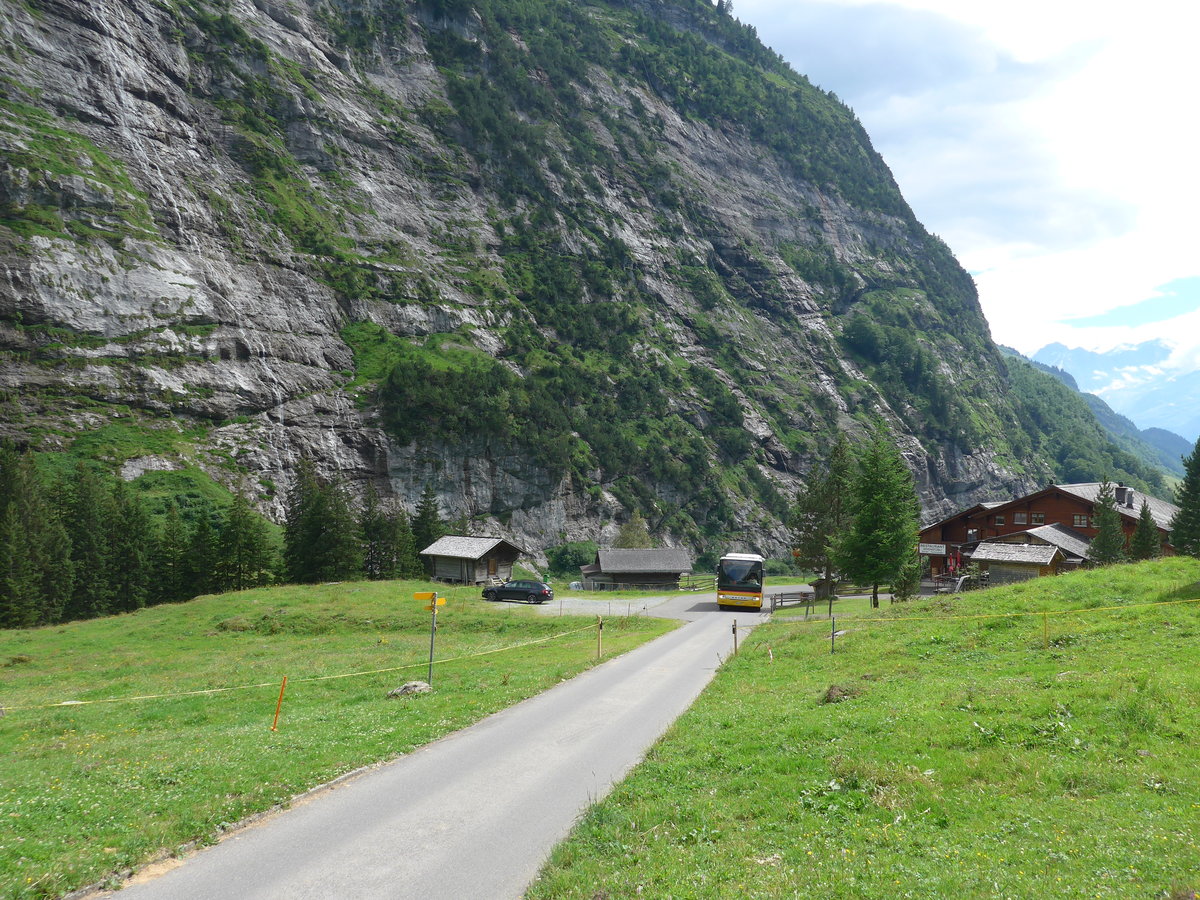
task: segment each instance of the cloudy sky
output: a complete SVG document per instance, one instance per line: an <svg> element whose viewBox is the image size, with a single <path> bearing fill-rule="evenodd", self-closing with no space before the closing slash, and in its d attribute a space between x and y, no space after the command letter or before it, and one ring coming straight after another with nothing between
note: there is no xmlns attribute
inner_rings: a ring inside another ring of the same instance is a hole
<svg viewBox="0 0 1200 900"><path fill-rule="evenodd" d="M1200 5L1151 0L1136 5L1052 0L893 0L887 2L780 0L734 0L734 16L757 27L760 38L820 87L833 92L856 111L920 220L947 242L975 279L995 339L1030 355L1049 341L1096 350L1158 338L1174 345L1173 368L1200 369L1200 178L1196 178L1198 149L1196 37L1200 32Z"/></svg>

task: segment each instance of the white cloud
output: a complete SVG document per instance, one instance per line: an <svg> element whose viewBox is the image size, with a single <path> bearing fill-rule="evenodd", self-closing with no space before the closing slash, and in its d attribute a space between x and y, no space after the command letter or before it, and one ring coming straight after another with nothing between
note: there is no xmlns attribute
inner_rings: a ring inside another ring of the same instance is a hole
<svg viewBox="0 0 1200 900"><path fill-rule="evenodd" d="M1154 297L1162 284L1200 274L1191 217L1200 204L1200 181L1192 176L1198 134L1194 114L1194 36L1200 32L1200 5L1153 0L1135 7L1056 0L896 0L892 2L776 0L736 0L735 15L756 25L762 38L817 84L836 93L854 108L921 221L946 240L975 278L995 339L1029 353L1052 341L1099 350L1132 341L1166 339L1177 349L1171 361L1183 368L1200 364L1200 314L1189 313L1169 321L1129 328L1071 326L1069 322Z"/></svg>

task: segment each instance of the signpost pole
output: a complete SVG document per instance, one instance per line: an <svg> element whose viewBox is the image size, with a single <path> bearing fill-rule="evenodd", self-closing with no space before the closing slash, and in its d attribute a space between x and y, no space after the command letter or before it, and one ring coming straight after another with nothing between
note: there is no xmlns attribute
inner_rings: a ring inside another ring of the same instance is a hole
<svg viewBox="0 0 1200 900"><path fill-rule="evenodd" d="M436 601L430 605L432 611L430 645L428 675L427 681L432 688L432 679L434 657L435 639L437 624L437 606Z"/></svg>
<svg viewBox="0 0 1200 900"><path fill-rule="evenodd" d="M445 604L445 599L438 597L436 592L414 592L414 600L423 601L428 601L426 608L431 611L431 622L430 645L428 673L427 683L432 686L433 665L435 652L435 638L437 626L437 610L439 606Z"/></svg>

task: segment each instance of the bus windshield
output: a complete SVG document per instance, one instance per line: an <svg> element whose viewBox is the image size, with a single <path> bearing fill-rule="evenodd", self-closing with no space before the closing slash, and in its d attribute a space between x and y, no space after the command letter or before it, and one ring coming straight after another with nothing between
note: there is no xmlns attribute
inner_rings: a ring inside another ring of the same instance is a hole
<svg viewBox="0 0 1200 900"><path fill-rule="evenodd" d="M743 588L757 590L761 588L762 578L762 563L758 560L736 559L723 558L720 562L718 573L718 586L722 588Z"/></svg>

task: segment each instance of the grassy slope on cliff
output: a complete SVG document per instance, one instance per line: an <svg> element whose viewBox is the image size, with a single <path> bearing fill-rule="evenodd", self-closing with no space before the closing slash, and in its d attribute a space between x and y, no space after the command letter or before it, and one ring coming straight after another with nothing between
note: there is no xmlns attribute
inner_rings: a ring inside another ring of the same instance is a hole
<svg viewBox="0 0 1200 900"><path fill-rule="evenodd" d="M831 656L827 624L780 623L762 627L638 770L586 817L570 840L557 849L531 897L664 897L1191 897L1200 887L1200 706L1200 672L1195 663L1200 611L1200 599L1200 562L1178 558L1040 580L961 597L929 600L838 623L847 630Z"/></svg>
<svg viewBox="0 0 1200 900"><path fill-rule="evenodd" d="M566 679L594 663L594 618L540 616L520 606L485 604L474 587L442 590L448 601L439 616L437 657L445 660L503 648L515 649L435 664L434 693L387 701L387 690L427 675L430 616L411 595L431 585L401 582L367 582L309 587L280 587L216 596L104 619L26 631L0 631L0 705L0 757L5 761L0 797L0 897L56 897L191 842L211 842L229 825L360 766L400 755ZM621 653L673 627L663 620L613 618L606 629L605 654ZM281 681L288 681L278 732L270 731ZM82 705L46 706L80 700Z"/></svg>

